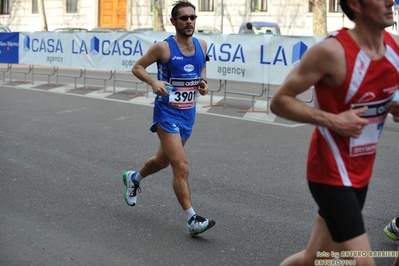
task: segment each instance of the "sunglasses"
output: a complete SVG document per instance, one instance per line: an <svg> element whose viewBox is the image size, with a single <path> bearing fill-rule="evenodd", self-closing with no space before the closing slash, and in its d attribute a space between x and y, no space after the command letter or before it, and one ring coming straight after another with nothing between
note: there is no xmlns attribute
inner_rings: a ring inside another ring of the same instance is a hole
<svg viewBox="0 0 399 266"><path fill-rule="evenodd" d="M182 15L184 16L174 17L174 19L179 19L183 21L187 21L190 17L191 22L192 21L196 20L197 16L196 15L192 15L188 16L189 15Z"/></svg>

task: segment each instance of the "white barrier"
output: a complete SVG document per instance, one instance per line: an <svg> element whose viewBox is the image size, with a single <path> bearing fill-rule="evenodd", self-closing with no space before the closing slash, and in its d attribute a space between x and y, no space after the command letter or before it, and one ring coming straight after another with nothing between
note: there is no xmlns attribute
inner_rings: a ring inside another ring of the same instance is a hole
<svg viewBox="0 0 399 266"><path fill-rule="evenodd" d="M135 62L146 52L153 43L163 40L173 33L161 32L145 32L141 33L121 32L102 33L88 32L67 33L63 32L20 32L19 43L19 64L35 65L117 71L130 71ZM320 39L313 37L307 37L272 35L239 35L235 34L227 35L216 34L214 35L196 34L196 38L201 38L207 41L210 60L207 64L207 78L214 79L236 81L242 81L265 84L281 84L287 74L300 59L304 52ZM152 64L147 70L151 73L156 73L156 65Z"/></svg>
<svg viewBox="0 0 399 266"><path fill-rule="evenodd" d="M12 61L18 59L18 64L29 65L29 71L23 75L29 74L34 65L39 66L48 66L56 69L56 83L58 87L58 76L73 77L76 85L77 79L83 76L85 88L86 79L96 79L103 80L104 91L107 81L114 79L113 93L115 93L115 81L134 83L137 96L141 81L116 78L116 72L129 72L138 59L146 53L152 44L163 40L174 33L166 32L109 32L21 32L16 36L12 36L15 40L10 50ZM210 105L213 105L213 92L219 92L223 88L224 99L223 108L226 102L226 94L237 94L252 97L252 107L251 111L255 111L255 99L265 95L267 100L266 112L268 112L268 103L272 96L271 88L281 85L286 76L299 61L307 49L322 39L321 37L290 36L274 35L244 35L232 34L228 35L218 34L195 34L195 37L206 40L208 46L207 53L210 59L207 65L207 78L220 81L219 89L211 91ZM243 86L242 89L236 90L226 87L227 82L231 81L249 83L261 86L259 93L254 93L247 90L248 86ZM81 69L80 76L61 75L58 71L59 67ZM104 77L90 76L86 75L86 70L109 70L110 76ZM157 74L156 64L154 63L146 69L151 74ZM12 80L12 72L19 73L10 67L3 71L3 81L6 72L10 72L10 80ZM32 85L34 81L34 74L47 75L50 84L50 74L35 72L32 75ZM19 46L15 50L13 46ZM146 89L148 97L148 85Z"/></svg>

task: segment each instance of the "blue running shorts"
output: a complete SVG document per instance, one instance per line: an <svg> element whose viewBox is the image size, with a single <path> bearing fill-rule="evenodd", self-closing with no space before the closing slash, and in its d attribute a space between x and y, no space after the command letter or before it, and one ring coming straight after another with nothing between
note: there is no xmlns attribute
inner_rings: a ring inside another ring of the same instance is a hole
<svg viewBox="0 0 399 266"><path fill-rule="evenodd" d="M153 123L150 129L152 132L156 132L156 124L158 123L161 127L164 130L169 133L174 134L180 134L182 141L189 139L191 135L193 127L193 125L191 124L171 123L167 122L157 122Z"/></svg>

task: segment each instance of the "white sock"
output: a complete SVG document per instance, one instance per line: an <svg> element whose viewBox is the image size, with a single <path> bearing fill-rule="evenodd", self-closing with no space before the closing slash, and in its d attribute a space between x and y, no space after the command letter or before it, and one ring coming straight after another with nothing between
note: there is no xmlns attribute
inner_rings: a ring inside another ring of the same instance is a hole
<svg viewBox="0 0 399 266"><path fill-rule="evenodd" d="M192 207L186 210L185 209L186 218L187 216L187 221L194 215L196 214Z"/></svg>
<svg viewBox="0 0 399 266"><path fill-rule="evenodd" d="M143 180L143 177L141 176L139 171L138 171L134 178L135 181L140 182Z"/></svg>

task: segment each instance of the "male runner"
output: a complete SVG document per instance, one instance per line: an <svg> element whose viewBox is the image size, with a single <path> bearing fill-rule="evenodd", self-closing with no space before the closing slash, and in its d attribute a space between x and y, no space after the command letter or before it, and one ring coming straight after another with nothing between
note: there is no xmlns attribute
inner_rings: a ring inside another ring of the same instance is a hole
<svg viewBox="0 0 399 266"><path fill-rule="evenodd" d="M356 25L350 30L343 28L310 48L304 55L300 62L290 73L272 100L271 109L276 115L292 120L316 125L310 144L307 166L307 177L309 188L319 208L312 234L306 249L284 260L280 265L315 265L315 259L326 259L317 256L318 252L345 251L363 251L367 253L371 250L369 239L366 233L361 212L364 204L375 158L377 143L388 112L393 114L395 120L399 120L399 103L392 103L392 97L398 88L399 78L399 37L386 33L385 28L393 24L392 0L341 0L340 4L343 11ZM295 97L310 88L313 84L315 88L315 102L313 108ZM350 253L344 253L349 255L340 259L356 260L356 265L368 266L376 264L371 256L357 256Z"/></svg>
<svg viewBox="0 0 399 266"><path fill-rule="evenodd" d="M153 91L157 95L154 102L153 123L150 129L158 134L160 145L159 149L155 156L149 158L139 170L133 171L128 171L123 174L123 181L126 187L124 194L125 202L131 206L135 206L137 199L137 192L141 192L141 182L144 178L161 170L171 165L173 172L173 189L178 200L186 215L188 230L192 236L199 234L214 226L215 222L197 215L192 206L188 183L189 165L185 154L184 147L192 132L195 118L198 93L204 95L208 93L209 87L206 80L206 57L207 45L205 41L193 37L196 19L195 6L186 0L176 1L171 13L170 21L176 30L176 35L168 37L165 41L159 42L151 46L146 54L137 61L132 70L133 75L151 86ZM157 79L153 78L145 69L153 63L157 63L158 69ZM172 86L173 90L167 90L166 86Z"/></svg>

